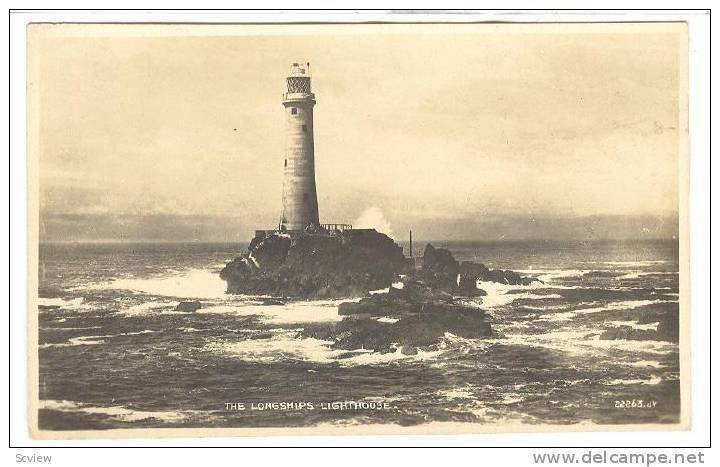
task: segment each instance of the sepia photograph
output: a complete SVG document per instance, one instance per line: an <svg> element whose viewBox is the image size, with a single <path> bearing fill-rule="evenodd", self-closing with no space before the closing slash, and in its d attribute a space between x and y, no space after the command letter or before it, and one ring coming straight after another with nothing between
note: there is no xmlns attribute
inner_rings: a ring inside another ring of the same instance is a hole
<svg viewBox="0 0 720 467"><path fill-rule="evenodd" d="M690 429L688 174L688 28L684 22L397 24L83 24L40 22L27 25L27 113L29 249L28 426L34 439L125 437L422 434L578 431L684 430Z"/></svg>

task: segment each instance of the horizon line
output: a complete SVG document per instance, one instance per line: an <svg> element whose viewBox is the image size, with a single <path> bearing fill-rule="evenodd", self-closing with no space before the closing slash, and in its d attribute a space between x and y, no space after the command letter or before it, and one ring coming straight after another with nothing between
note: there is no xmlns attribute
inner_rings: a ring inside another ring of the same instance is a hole
<svg viewBox="0 0 720 467"><path fill-rule="evenodd" d="M520 238L498 239L441 239L437 238L431 239L419 239L413 238L413 243L445 242L456 243L474 242L475 243L501 243L524 242L615 242L642 241L680 241L676 235L671 237L638 237L604 238L583 239L577 238L568 239L556 238ZM249 243L251 239L246 241L236 240L164 240L142 239L124 240L110 239L86 240L38 240L39 245L46 245L101 244L240 244ZM396 242L400 242L409 243L409 239L396 239L388 235L392 239Z"/></svg>

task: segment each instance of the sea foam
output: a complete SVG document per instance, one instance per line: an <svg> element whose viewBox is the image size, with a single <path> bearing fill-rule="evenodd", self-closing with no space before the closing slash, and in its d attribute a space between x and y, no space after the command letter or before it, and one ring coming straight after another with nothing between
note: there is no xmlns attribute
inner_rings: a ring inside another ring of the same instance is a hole
<svg viewBox="0 0 720 467"><path fill-rule="evenodd" d="M293 302L283 305L266 305L254 304L232 305L213 305L200 309L195 313L202 314L227 314L243 316L257 315L265 323L280 325L286 324L341 321L342 316L338 315L337 304L333 302L323 301L305 301L301 302Z"/></svg>
<svg viewBox="0 0 720 467"><path fill-rule="evenodd" d="M56 298L49 298L39 297L37 303L39 306L54 307L58 307L64 309L78 309L82 307L84 303L84 298L80 297L72 299Z"/></svg>
<svg viewBox="0 0 720 467"><path fill-rule="evenodd" d="M153 419L168 423L179 422L183 421L189 418L207 413L200 411L144 411L136 410L123 406L115 406L101 407L72 401L62 400L39 400L39 409L62 411L63 412L78 412L97 415L104 415L125 422L135 422L144 420Z"/></svg>
<svg viewBox="0 0 720 467"><path fill-rule="evenodd" d="M531 291L548 287L542 284L535 282L525 286L521 285L510 285L487 281L478 281L478 287L487 292L487 295L482 297L481 301L480 308L494 308L507 305L518 299L533 300L542 300L563 298L556 294L538 294ZM524 292L517 293L519 290Z"/></svg>
<svg viewBox="0 0 720 467"><path fill-rule="evenodd" d="M215 272L197 269L191 269L178 274L160 275L147 278L123 278L94 285L90 288L101 289L129 290L138 293L160 296L194 299L211 299L227 297L226 290L226 284Z"/></svg>
<svg viewBox="0 0 720 467"><path fill-rule="evenodd" d="M301 338L294 332L284 332L270 338L260 339L247 339L234 342L219 342L208 344L204 350L225 354L246 361L271 363L290 360L303 361L324 364L337 364L343 366L352 366L386 364L402 361L412 361L435 360L444 350L427 350L417 349L417 354L407 355L402 353L402 347L396 344L392 346L395 351L383 353L376 352L371 349L365 349L347 350L330 348L334 341L329 341L312 338Z"/></svg>

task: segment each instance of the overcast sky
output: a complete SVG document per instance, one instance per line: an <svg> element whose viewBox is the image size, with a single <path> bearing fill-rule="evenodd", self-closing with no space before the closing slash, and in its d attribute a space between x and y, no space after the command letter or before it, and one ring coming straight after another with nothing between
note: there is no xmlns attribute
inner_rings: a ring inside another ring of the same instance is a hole
<svg viewBox="0 0 720 467"><path fill-rule="evenodd" d="M684 62L684 25L562 26L465 25L430 29L426 26L336 26L322 30L303 26L263 29L255 27L40 26L30 30L29 83L39 134L41 237L46 240L247 240L254 229L274 227L281 213L284 138L281 96L291 61L311 61L317 103L314 114L316 170L321 222L375 223L403 238L411 226L419 238L486 238L562 237L570 225L604 222L632 226L620 236L640 235L667 236L677 232L679 135L685 130L678 105L680 68ZM585 226L570 237L584 237ZM531 226L545 224L541 234Z"/></svg>

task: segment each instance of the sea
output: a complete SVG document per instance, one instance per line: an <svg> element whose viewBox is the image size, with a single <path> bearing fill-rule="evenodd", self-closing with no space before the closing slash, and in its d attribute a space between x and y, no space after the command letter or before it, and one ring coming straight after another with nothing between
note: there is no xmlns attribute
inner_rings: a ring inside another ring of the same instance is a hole
<svg viewBox="0 0 720 467"><path fill-rule="evenodd" d="M338 300L286 301L267 305L266 297L228 295L218 274L224 264L246 250L246 244L190 243L41 244L39 252L39 381L38 428L46 430L101 430L121 428L305 427L383 424L406 426L448 422L475 424L481 429L495 425L602 425L678 422L680 413L679 350L677 343L651 340L600 340L604 330L619 326L656 330L657 323L637 323L641 314L654 309L679 309L678 241L572 241L432 242L434 246L448 248L458 260L481 262L492 268L511 269L542 280L526 287L484 282L479 284L489 295L464 302L487 313L498 336L487 339L466 339L447 333L437 344L407 356L401 351L378 353L366 348L353 352L332 349L332 342L303 337L299 334L308 323L339 321ZM199 300L203 307L192 314L174 311L179 301ZM416 242L416 252L425 245Z"/></svg>

